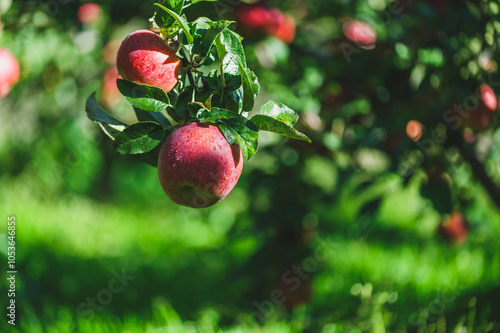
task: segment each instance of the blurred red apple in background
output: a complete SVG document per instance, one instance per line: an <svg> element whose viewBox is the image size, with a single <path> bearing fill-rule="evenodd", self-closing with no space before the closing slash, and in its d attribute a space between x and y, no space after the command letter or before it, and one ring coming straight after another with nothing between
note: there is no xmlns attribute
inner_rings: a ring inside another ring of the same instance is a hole
<svg viewBox="0 0 500 333"><path fill-rule="evenodd" d="M423 128L422 124L418 121L414 120L410 120L407 124L406 129L406 133L409 138L414 141L418 141L421 137L423 132Z"/></svg>
<svg viewBox="0 0 500 333"><path fill-rule="evenodd" d="M246 27L251 28L262 28L266 26L271 19L271 15L268 9L261 4L253 4L249 5L244 3L243 5L239 6L237 10L236 15L238 19L238 23L240 23Z"/></svg>
<svg viewBox="0 0 500 333"><path fill-rule="evenodd" d="M484 129L488 127L498 108L497 98L494 92L491 87L486 84L482 84L478 92L479 106L473 110L468 113L468 118L460 114L455 109L453 115L461 117L461 128L469 128L473 131L479 131Z"/></svg>
<svg viewBox="0 0 500 333"><path fill-rule="evenodd" d="M467 239L469 228L468 224L465 218L461 212L454 210L450 215L443 218L438 228L438 232L443 238L456 244L462 244Z"/></svg>
<svg viewBox="0 0 500 333"><path fill-rule="evenodd" d="M296 29L295 20L289 15L282 12L278 9L272 9L268 12L271 14L271 19L267 25L266 28L267 33L272 36L283 41L284 43L289 44L294 40L295 36Z"/></svg>
<svg viewBox="0 0 500 333"><path fill-rule="evenodd" d="M343 23L343 32L346 37L350 40L356 44L361 48L366 49L372 49L375 47L376 39L377 39L375 30L367 23L361 21L355 20L349 20Z"/></svg>
<svg viewBox="0 0 500 333"><path fill-rule="evenodd" d="M87 3L82 5L79 9L77 14L78 16L79 21L83 24L91 24L96 22L99 17L101 8L98 4L94 3Z"/></svg>
<svg viewBox="0 0 500 333"><path fill-rule="evenodd" d="M119 90L117 86L116 81L120 77L116 68L116 66L107 70L104 75L103 80L103 85L101 93L101 101L104 107L112 107L118 103L123 97Z"/></svg>
<svg viewBox="0 0 500 333"><path fill-rule="evenodd" d="M249 36L255 36L265 34L269 35L281 40L286 44L290 44L295 37L296 27L295 21L292 16L284 13L280 10L276 8L268 8L261 4L244 4L239 7L236 13L237 18L244 35Z"/></svg>
<svg viewBox="0 0 500 333"><path fill-rule="evenodd" d="M10 91L12 87L16 84L19 79L20 75L20 68L17 60L15 56L9 51L3 48L0 48L0 98L5 97Z"/></svg>

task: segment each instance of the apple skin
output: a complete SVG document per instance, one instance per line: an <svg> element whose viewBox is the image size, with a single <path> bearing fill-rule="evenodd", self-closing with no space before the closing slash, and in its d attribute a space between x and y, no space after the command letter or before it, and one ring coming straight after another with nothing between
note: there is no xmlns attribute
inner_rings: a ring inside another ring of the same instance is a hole
<svg viewBox="0 0 500 333"><path fill-rule="evenodd" d="M99 17L101 8L98 4L94 3L87 3L82 5L79 9L77 14L78 16L79 21L83 24L91 24L96 22Z"/></svg>
<svg viewBox="0 0 500 333"><path fill-rule="evenodd" d="M343 32L346 37L350 40L355 43L360 47L364 49L374 49L376 41L377 38L375 30L368 24L364 22L355 20L349 20L343 23Z"/></svg>
<svg viewBox="0 0 500 333"><path fill-rule="evenodd" d="M177 204L194 208L204 208L215 204L228 196L236 184L241 174L243 165L243 156L239 145L230 145L218 127L212 124L205 124L194 122L178 128L167 137L160 150L158 162L158 175L161 186L168 197Z"/></svg>
<svg viewBox="0 0 500 333"><path fill-rule="evenodd" d="M175 51L157 34L149 30L137 30L125 38L118 51L116 64L120 75L125 79L139 83L159 87L168 93L174 88L178 81L178 71L181 64L181 59L175 55Z"/></svg>
<svg viewBox="0 0 500 333"><path fill-rule="evenodd" d="M458 245L463 243L467 240L469 228L468 223L463 215L460 211L455 210L447 217L443 218L438 228L439 234L446 240Z"/></svg>
<svg viewBox="0 0 500 333"><path fill-rule="evenodd" d="M15 56L9 51L3 48L0 48L0 98L7 96L11 89L17 82L20 76L20 69L19 64Z"/></svg>

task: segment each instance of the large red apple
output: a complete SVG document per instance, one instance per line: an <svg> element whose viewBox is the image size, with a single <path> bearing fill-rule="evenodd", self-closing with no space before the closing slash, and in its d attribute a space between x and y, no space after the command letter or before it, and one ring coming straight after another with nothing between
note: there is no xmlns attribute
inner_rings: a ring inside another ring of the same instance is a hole
<svg viewBox="0 0 500 333"><path fill-rule="evenodd" d="M158 175L160 183L164 191L171 200L178 204L195 208L203 208L215 204L229 195L241 175L243 163L243 156L239 145L230 145L218 127L214 125L193 122L181 127L170 134L161 147L158 162Z"/></svg>
<svg viewBox="0 0 500 333"><path fill-rule="evenodd" d="M162 88L165 92L169 92L174 88L178 81L178 71L181 64L181 59L175 55L175 51L157 34L149 30L138 30L127 36L121 45L118 51L116 64L120 75L125 79L139 83L150 85Z"/></svg>
<svg viewBox="0 0 500 333"><path fill-rule="evenodd" d="M13 54L9 51L3 48L0 48L0 98L5 97L10 91L12 87L16 84L19 79L20 73L20 68L17 60Z"/></svg>
<svg viewBox="0 0 500 333"><path fill-rule="evenodd" d="M343 31L345 36L350 40L355 43L360 47L364 49L372 49L375 47L376 39L377 39L375 30L368 24L364 22L355 20L347 20L343 25Z"/></svg>

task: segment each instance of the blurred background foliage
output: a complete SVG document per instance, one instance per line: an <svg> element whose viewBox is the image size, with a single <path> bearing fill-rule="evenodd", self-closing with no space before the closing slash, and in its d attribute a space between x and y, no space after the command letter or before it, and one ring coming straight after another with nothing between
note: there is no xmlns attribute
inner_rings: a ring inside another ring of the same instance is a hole
<svg viewBox="0 0 500 333"><path fill-rule="evenodd" d="M161 191L155 169L132 158L118 155L97 127L85 117L84 101L94 90L108 109L126 121L134 121L127 104L107 93L105 75L113 81L114 54L121 40L136 29L146 28L155 8L151 1L100 1L97 18L83 22L77 11L85 2L73 0L18 1L0 0L0 47L10 50L21 64L21 79L8 96L0 100L0 196L4 217L16 215L18 325L13 331L28 332L477 332L500 332L500 134L498 109L487 126L476 129L453 128L445 117L445 110L466 105L482 82L499 92L500 3L496 1L277 0L260 3L291 15L296 23L296 37L289 45L262 32L246 35L244 26L237 23L232 27L243 34L249 64L262 84L261 103L269 99L285 103L301 114L300 128L313 140L312 145L263 134L258 153L245 165L243 175L230 197L213 207L199 211L174 205ZM236 19L240 1L227 0L200 4L187 10L188 18ZM377 35L376 47L368 51L345 38L341 25L350 18L370 23ZM103 293L118 271L134 277L108 301ZM416 119L423 128L416 142L406 135L408 121ZM6 228L2 228L1 259L7 262ZM88 298L107 300L93 311ZM2 307L6 304L6 283L1 283ZM1 331L12 331L4 316L0 323ZM446 231L454 222L459 224L458 231Z"/></svg>

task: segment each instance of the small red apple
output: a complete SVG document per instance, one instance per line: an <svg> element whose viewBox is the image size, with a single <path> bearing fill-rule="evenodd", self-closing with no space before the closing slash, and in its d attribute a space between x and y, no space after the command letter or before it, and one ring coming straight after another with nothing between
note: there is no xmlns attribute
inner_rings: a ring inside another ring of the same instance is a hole
<svg viewBox="0 0 500 333"><path fill-rule="evenodd" d="M313 276L308 276L304 279L299 278L299 276L294 276L294 280L295 284L285 283L281 275L279 280L274 284L274 288L280 296L279 299L279 303L283 305L286 309L290 310L301 305L309 303L311 300L313 295L312 284Z"/></svg>
<svg viewBox="0 0 500 333"><path fill-rule="evenodd" d="M101 9L99 5L95 3L87 3L82 5L79 9L77 14L78 16L79 21L83 24L91 24L96 22L99 17Z"/></svg>
<svg viewBox="0 0 500 333"><path fill-rule="evenodd" d="M17 60L15 56L9 51L3 48L0 48L0 98L5 97L10 91L12 87L16 84L19 79L20 75L20 68Z"/></svg>
<svg viewBox="0 0 500 333"><path fill-rule="evenodd" d="M292 16L284 13L280 10L276 8L269 9L261 4L256 4L246 5L246 4L239 7L236 14L239 22L240 22L245 35L251 36L265 33L278 39L282 40L285 44L290 44L295 37L296 27L295 21Z"/></svg>
<svg viewBox="0 0 500 333"><path fill-rule="evenodd" d="M243 165L243 156L239 145L230 145L218 127L214 125L194 122L180 127L170 134L161 147L158 162L158 175L161 186L168 197L173 201L178 204L194 208L202 208L210 206L220 201L228 196L236 184L241 174Z"/></svg>
<svg viewBox="0 0 500 333"><path fill-rule="evenodd" d="M488 109L493 111L496 110L498 105L496 96L493 90L486 84L482 84L480 88L480 92L482 100L484 104Z"/></svg>
<svg viewBox="0 0 500 333"><path fill-rule="evenodd" d="M372 49L375 47L376 39L377 39L375 30L367 23L361 21L355 20L347 20L343 25L343 31L345 36L350 40L355 43L360 47L364 49Z"/></svg>
<svg viewBox="0 0 500 333"><path fill-rule="evenodd" d="M414 141L418 141L421 137L423 133L423 128L422 124L418 121L414 120L410 120L407 124L406 129L406 133L409 138Z"/></svg>
<svg viewBox="0 0 500 333"><path fill-rule="evenodd" d="M461 124L462 128L469 128L473 131L479 131L484 129L488 127L494 115L494 111L498 109L498 105L496 96L493 90L486 84L481 84L478 94L479 102L479 106L475 109L470 111L467 117L463 117Z"/></svg>
<svg viewBox="0 0 500 333"><path fill-rule="evenodd" d="M443 238L456 244L462 244L467 239L468 233L469 228L468 223L464 217L461 212L455 210L448 216L444 217L440 224L438 228L439 233Z"/></svg>
<svg viewBox="0 0 500 333"><path fill-rule="evenodd" d="M102 103L106 107L112 107L118 103L123 97L118 88L116 84L116 80L120 77L116 68L117 67L112 67L105 72L103 79L103 84L101 98Z"/></svg>
<svg viewBox="0 0 500 333"><path fill-rule="evenodd" d="M120 75L125 79L139 83L150 85L162 88L165 92L169 92L174 88L178 81L178 71L181 64L181 59L175 55L175 51L157 34L149 30L137 30L125 38L118 51L116 64Z"/></svg>
<svg viewBox="0 0 500 333"><path fill-rule="evenodd" d="M278 9L270 9L269 12L271 16L269 22L266 27L267 33L272 36L283 41L284 43L289 44L293 41L295 37L296 27L295 21L292 16L289 15L282 12Z"/></svg>
<svg viewBox="0 0 500 333"><path fill-rule="evenodd" d="M269 12L269 10L260 4L251 4L253 5L244 4L238 8L236 14L238 21L243 25L248 28L262 28L266 26L271 19L271 15Z"/></svg>

